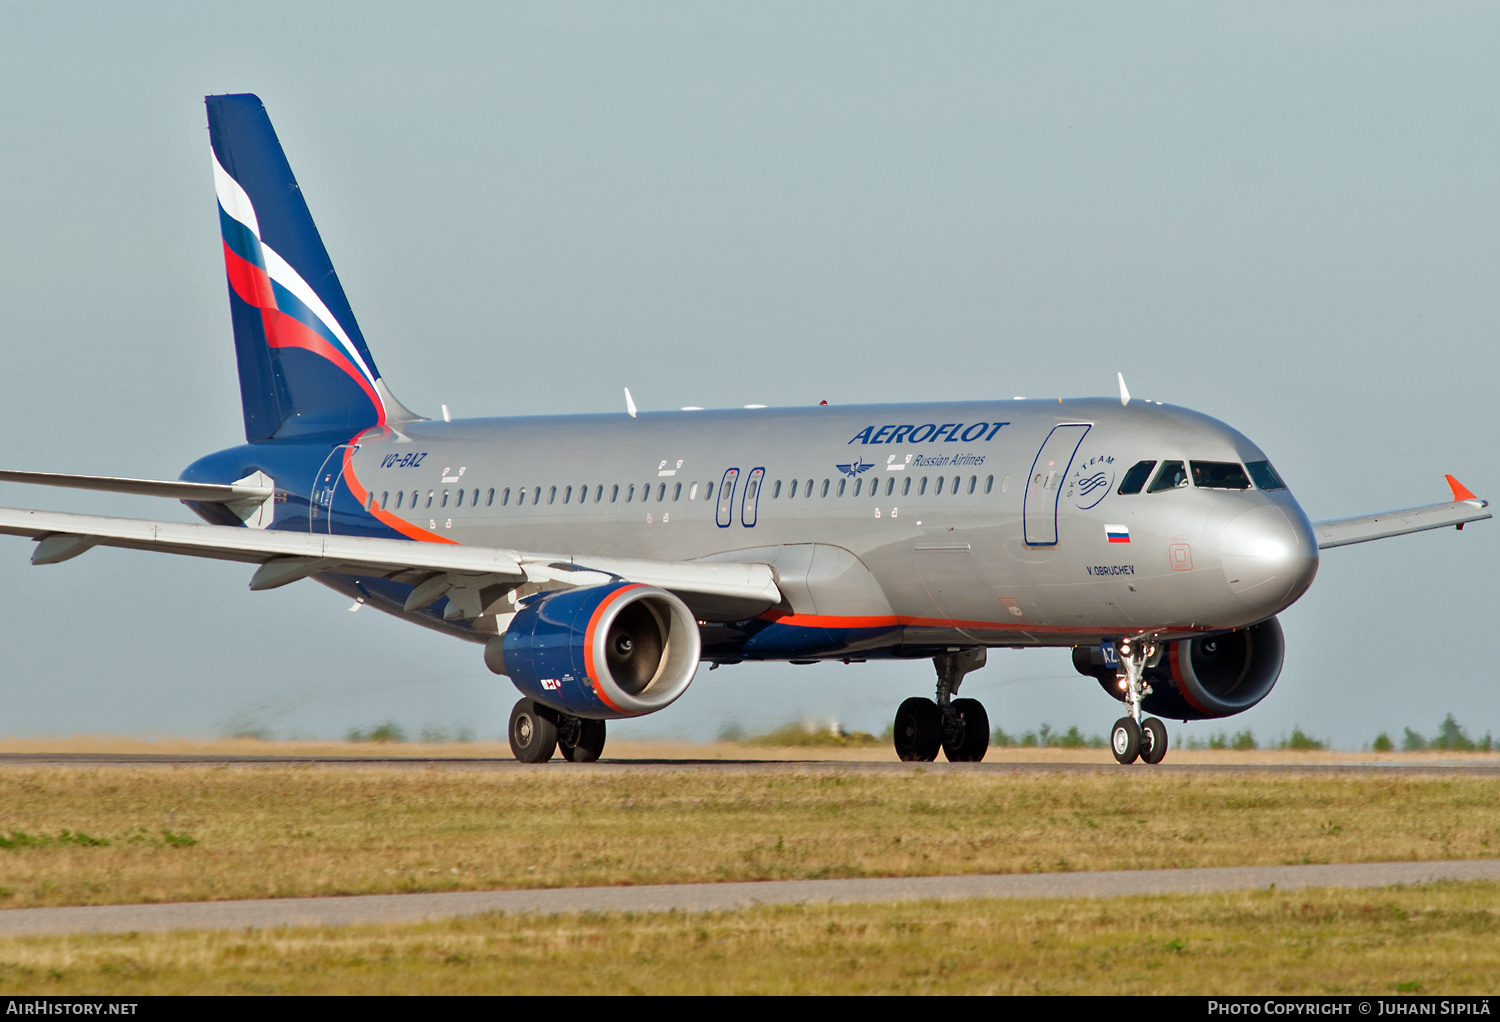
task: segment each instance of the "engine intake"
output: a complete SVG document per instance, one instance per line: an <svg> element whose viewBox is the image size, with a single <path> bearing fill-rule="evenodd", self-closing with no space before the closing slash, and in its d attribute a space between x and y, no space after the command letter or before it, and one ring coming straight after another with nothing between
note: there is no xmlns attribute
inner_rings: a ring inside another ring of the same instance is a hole
<svg viewBox="0 0 1500 1022"><path fill-rule="evenodd" d="M672 593L642 584L618 583L542 594L524 601L505 633L486 648L486 663L506 674L523 694L545 705L577 717L607 719L637 716L663 709L683 694L696 672L702 648L697 623L687 606Z"/></svg>
<svg viewBox="0 0 1500 1022"><path fill-rule="evenodd" d="M1151 714L1182 720L1216 719L1237 714L1253 707L1269 694L1279 676L1284 660L1284 635L1276 617L1255 625L1219 634L1172 642L1159 663L1144 672L1154 691L1142 701L1142 709ZM1079 672L1096 678L1115 699L1125 701L1114 670L1105 666L1097 647L1074 647L1074 665Z"/></svg>

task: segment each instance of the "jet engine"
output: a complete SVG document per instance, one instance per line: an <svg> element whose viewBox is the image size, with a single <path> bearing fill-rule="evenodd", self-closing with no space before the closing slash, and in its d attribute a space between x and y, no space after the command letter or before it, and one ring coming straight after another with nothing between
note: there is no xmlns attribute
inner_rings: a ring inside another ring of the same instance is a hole
<svg viewBox="0 0 1500 1022"><path fill-rule="evenodd" d="M680 697L694 677L700 659L701 643L696 620L685 604L673 594L651 586L624 582L539 594L523 601L506 631L487 645L484 658L490 669L508 676L524 696L575 717L602 719L634 717L662 709Z"/></svg>
<svg viewBox="0 0 1500 1022"><path fill-rule="evenodd" d="M1223 633L1171 642L1157 664L1146 669L1145 676L1153 691L1143 700L1142 709L1149 714L1187 721L1227 717L1250 709L1269 694L1279 676L1284 660L1284 635L1275 617L1256 625ZM1076 670L1097 679L1103 688L1119 701L1125 701L1115 670L1105 665L1099 647L1074 647L1073 657Z"/></svg>

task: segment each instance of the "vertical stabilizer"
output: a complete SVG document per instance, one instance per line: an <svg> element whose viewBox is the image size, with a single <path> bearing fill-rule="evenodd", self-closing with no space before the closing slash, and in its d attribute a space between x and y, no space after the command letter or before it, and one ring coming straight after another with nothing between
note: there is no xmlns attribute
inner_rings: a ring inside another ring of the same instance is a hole
<svg viewBox="0 0 1500 1022"><path fill-rule="evenodd" d="M397 402L382 381L267 114L258 96L244 94L206 97L213 163L247 438L251 441L329 433L347 438L364 429L389 423L395 425L418 418Z"/></svg>

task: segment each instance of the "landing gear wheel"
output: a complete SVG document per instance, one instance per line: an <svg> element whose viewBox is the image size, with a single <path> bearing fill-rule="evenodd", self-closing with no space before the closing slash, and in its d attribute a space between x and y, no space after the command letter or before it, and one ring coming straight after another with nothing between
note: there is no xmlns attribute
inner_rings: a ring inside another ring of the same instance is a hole
<svg viewBox="0 0 1500 1022"><path fill-rule="evenodd" d="M509 740L513 754L518 761L525 763L541 763L549 761L557 747L558 731L554 718L555 712L528 699L523 698L516 703L511 714L509 728Z"/></svg>
<svg viewBox="0 0 1500 1022"><path fill-rule="evenodd" d="M944 722L943 750L949 762L979 762L985 757L990 739L989 721L985 709L977 699L959 698L951 701L950 706L957 720Z"/></svg>
<svg viewBox="0 0 1500 1022"><path fill-rule="evenodd" d="M598 760L605 744L606 730L606 721L583 718L565 717L559 723L558 747L565 759L571 762L593 762Z"/></svg>
<svg viewBox="0 0 1500 1022"><path fill-rule="evenodd" d="M1140 755L1142 743L1141 730L1136 721L1127 716L1116 721L1111 732L1111 745L1113 753L1118 762L1122 764L1132 764Z"/></svg>
<svg viewBox="0 0 1500 1022"><path fill-rule="evenodd" d="M901 704L895 717L893 730L894 746L900 760L910 762L931 762L935 759L943 741L943 724L941 711L933 700L914 696Z"/></svg>
<svg viewBox="0 0 1500 1022"><path fill-rule="evenodd" d="M1153 717L1145 720L1141 725L1140 759L1146 763L1153 765L1160 763L1165 757L1168 746L1168 732L1163 722Z"/></svg>

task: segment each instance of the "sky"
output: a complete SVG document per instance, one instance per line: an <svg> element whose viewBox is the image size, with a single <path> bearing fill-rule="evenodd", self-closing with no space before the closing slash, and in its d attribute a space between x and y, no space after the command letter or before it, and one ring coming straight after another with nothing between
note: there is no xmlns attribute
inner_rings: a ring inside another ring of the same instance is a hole
<svg viewBox="0 0 1500 1022"><path fill-rule="evenodd" d="M243 442L203 101L206 93L254 91L264 99L382 374L403 403L428 415L618 411L627 385L642 409L1109 395L1121 370L1135 395L1191 407L1231 423L1263 447L1313 520L1441 502L1450 471L1481 496L1500 496L1494 448L1500 171L1500 8L1490 4L547 3L256 4L256 15L198 4L0 4L0 410L7 468L172 478L200 455ZM62 565L32 569L27 541L0 537L0 734L212 735L257 727L279 737L334 737L381 722L502 736L515 690L483 668L479 648L364 610L311 582L253 595L245 566L99 548ZM1409 726L1430 735L1449 712L1474 735L1500 731L1494 638L1500 524L1487 522L1326 552L1313 589L1281 616L1289 649L1276 690L1243 716L1173 729L1178 738L1249 728L1264 742L1299 728L1349 749ZM930 664L741 665L703 672L674 707L611 727L614 736L699 738L811 719L880 733L903 697L932 692ZM999 727L1107 730L1120 709L1059 650L1003 651L964 684ZM0 505L192 520L177 502L0 484Z"/></svg>

